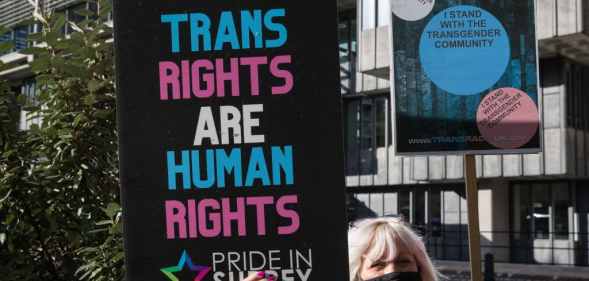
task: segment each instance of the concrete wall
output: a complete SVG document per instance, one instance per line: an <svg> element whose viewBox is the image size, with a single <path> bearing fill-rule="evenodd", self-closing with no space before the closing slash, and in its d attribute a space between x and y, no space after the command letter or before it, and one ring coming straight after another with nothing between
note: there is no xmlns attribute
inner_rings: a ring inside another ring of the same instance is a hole
<svg viewBox="0 0 589 281"><path fill-rule="evenodd" d="M0 26L7 27L11 27L26 19L30 18L34 9L33 6L28 3L27 0L4 0L0 2Z"/></svg>
<svg viewBox="0 0 589 281"><path fill-rule="evenodd" d="M46 12L48 12L61 9L65 7L69 6L78 2L83 2L83 0L41 0L45 2L44 3L43 7Z"/></svg>
<svg viewBox="0 0 589 281"><path fill-rule="evenodd" d="M31 18L34 8L27 0L2 0L0 3L0 26L7 27L11 27L23 21ZM79 2L84 2L84 0L37 0L44 13L49 13ZM31 1L35 3L35 0Z"/></svg>
<svg viewBox="0 0 589 281"><path fill-rule="evenodd" d="M468 214L466 200L464 193L449 186L445 189L431 185L431 189L411 189L412 193L407 192L404 196L409 196L410 208L410 214L407 220L415 224L414 217L418 207L425 207L425 222L430 228L437 225L436 222L430 221L434 218L431 213L433 208L438 210L442 233L437 235L429 231L425 241L431 254L435 259L450 260L468 260ZM479 215L481 235L482 256L488 253L494 254L496 260L505 261L509 260L510 255L509 214L509 183L505 180L481 180L479 184ZM378 192L372 193L358 194L355 196L378 216L387 215L400 215L399 197L401 190L397 188L388 193ZM416 193L425 192L425 202L423 206L415 204ZM432 192L439 193L440 201L431 201ZM439 206L434 206L434 202L438 202Z"/></svg>
<svg viewBox="0 0 589 281"><path fill-rule="evenodd" d="M536 0L536 17L537 37L539 41L539 57L553 57L559 55L563 55L575 60L585 63L589 62L589 58L585 58L589 53L589 38L588 34L589 20L589 4L584 0ZM389 53L389 42L388 27L384 26L374 29L370 29L359 32L359 45L358 68L360 72L373 75L381 78L388 79ZM357 1L359 10L361 1Z"/></svg>
<svg viewBox="0 0 589 281"><path fill-rule="evenodd" d="M536 0L536 4L538 39L543 39L552 38L556 36L564 36L582 32L585 25L585 6L583 2L587 0L562 0L558 1L552 0Z"/></svg>
<svg viewBox="0 0 589 281"><path fill-rule="evenodd" d="M489 207L479 205L479 210L480 214L486 214L490 217L490 223L489 227L493 232L491 235L482 233L483 236L489 236L485 239L491 242L490 244L497 247L493 248L483 248L482 255L484 257L486 253L490 253L494 255L495 259L504 261L509 260L510 248L510 236L508 232L510 231L509 218L510 214L509 209L510 202L509 191L509 183L506 181L500 180L482 181L480 186L488 189L491 194L488 197L489 203ZM481 215L481 230L483 229L482 224L483 220Z"/></svg>

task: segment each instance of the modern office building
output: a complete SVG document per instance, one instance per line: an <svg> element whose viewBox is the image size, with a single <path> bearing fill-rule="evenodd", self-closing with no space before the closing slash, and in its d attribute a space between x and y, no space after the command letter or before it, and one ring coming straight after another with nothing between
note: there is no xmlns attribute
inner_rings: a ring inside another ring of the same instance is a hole
<svg viewBox="0 0 589 281"><path fill-rule="evenodd" d="M476 156L479 181L479 206L483 252L493 254L497 262L519 264L572 265L578 268L589 266L589 145L589 29L589 3L585 0L537 0L537 27L539 42L541 92L540 105L542 120L541 132L543 152L538 154ZM389 0L339 0L339 28L341 68L341 95L343 100L346 159L346 181L352 208L351 219L371 215L401 215L425 236L429 252L438 261L468 261L467 214L463 178L463 159L458 156L402 157L394 156L389 93ZM27 47L26 35L38 29L35 25L23 24L36 10L64 12L70 21L80 21L77 9L97 9L95 1L53 0L0 0L0 26L8 27L11 31L0 36L0 41L14 41L14 52L0 55L0 59L11 64L10 68L0 71L0 76L14 81L14 92L31 97L35 96L34 78L28 65L32 57L19 54L18 50ZM34 120L28 119L23 111L20 128L26 130Z"/></svg>
<svg viewBox="0 0 589 281"><path fill-rule="evenodd" d="M492 253L498 262L587 266L589 250L588 240L589 210L589 123L589 2L577 0L538 0L536 7L539 44L541 93L540 98L542 121L541 131L543 152L538 154L476 156L479 181L479 206L483 254ZM340 35L340 52L342 59L342 94L345 112L346 180L349 191L378 215L402 215L425 235L430 253L437 260L468 260L467 215L463 178L463 159L459 156L401 157L394 156L392 144L394 134L390 116L389 65L390 57L388 0L357 0L354 8L341 10ZM415 87L418 81L407 81Z"/></svg>

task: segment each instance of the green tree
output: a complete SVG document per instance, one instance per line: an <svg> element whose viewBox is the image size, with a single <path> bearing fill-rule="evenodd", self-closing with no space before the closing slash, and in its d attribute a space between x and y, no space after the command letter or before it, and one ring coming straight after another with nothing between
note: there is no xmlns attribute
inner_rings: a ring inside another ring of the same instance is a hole
<svg viewBox="0 0 589 281"><path fill-rule="evenodd" d="M37 93L35 100L15 99L6 82L0 82L0 201L0 261L0 275L3 280L121 280L124 274L119 199L118 165L112 29L103 18L109 11L109 1L100 1L101 10L98 18L89 12L85 13L87 20L79 23L67 22L62 14L47 16L37 15L35 20L43 25L42 31L30 36L32 42L44 42L23 52L35 56L30 68L35 74ZM14 111L17 105L23 107L42 120L41 125L34 125L28 131L17 131ZM67 23L74 32L65 37L61 32Z"/></svg>

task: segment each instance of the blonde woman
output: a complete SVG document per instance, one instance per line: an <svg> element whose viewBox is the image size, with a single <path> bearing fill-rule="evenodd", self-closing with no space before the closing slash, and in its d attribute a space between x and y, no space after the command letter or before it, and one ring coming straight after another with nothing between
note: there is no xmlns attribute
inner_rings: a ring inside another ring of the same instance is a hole
<svg viewBox="0 0 589 281"><path fill-rule="evenodd" d="M394 280L405 281L438 281L438 275L427 253L421 238L406 225L400 218L377 218L363 220L355 225L349 232L350 281L390 281Z"/></svg>
<svg viewBox="0 0 589 281"><path fill-rule="evenodd" d="M406 225L400 218L386 218L364 219L349 230L349 249L350 281L438 281L438 275L427 253L421 238ZM242 281L278 280L274 277L264 272L259 272L251 275Z"/></svg>

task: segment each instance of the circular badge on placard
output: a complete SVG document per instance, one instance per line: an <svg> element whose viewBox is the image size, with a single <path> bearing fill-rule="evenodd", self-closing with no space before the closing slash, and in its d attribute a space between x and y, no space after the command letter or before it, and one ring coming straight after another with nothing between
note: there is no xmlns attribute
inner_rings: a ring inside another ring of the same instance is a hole
<svg viewBox="0 0 589 281"><path fill-rule="evenodd" d="M499 148L506 149L514 149L522 147L530 141L538 131L539 125L539 114L538 109L535 103L528 94L518 89L512 88L501 88L491 92L482 99L477 111L477 125L482 136L487 142Z"/></svg>
<svg viewBox="0 0 589 281"><path fill-rule="evenodd" d="M398 17L404 20L409 21L416 21L424 18L430 14L435 4L435 0L391 0L391 8L393 13Z"/></svg>
<svg viewBox="0 0 589 281"><path fill-rule="evenodd" d="M438 87L452 94L461 95L472 95L480 93L492 87L501 77L505 72L511 57L509 37L504 27L498 19L487 11L475 6L460 5L446 9L435 15L427 25L421 35L419 49L419 56L422 67L427 76Z"/></svg>

